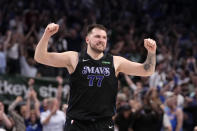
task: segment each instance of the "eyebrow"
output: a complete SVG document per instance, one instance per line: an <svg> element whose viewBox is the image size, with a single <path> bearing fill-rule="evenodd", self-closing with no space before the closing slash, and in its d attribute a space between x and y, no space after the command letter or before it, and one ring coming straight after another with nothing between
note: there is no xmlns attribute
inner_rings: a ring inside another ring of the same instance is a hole
<svg viewBox="0 0 197 131"><path fill-rule="evenodd" d="M106 35L102 36L103 35L101 35L97 34L93 36L99 37L98 36L106 38L108 37Z"/></svg>

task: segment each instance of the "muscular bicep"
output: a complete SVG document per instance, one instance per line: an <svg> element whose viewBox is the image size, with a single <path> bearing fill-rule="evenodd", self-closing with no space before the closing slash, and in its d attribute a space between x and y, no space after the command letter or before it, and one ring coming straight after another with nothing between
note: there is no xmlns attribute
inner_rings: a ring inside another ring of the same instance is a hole
<svg viewBox="0 0 197 131"><path fill-rule="evenodd" d="M130 75L137 76L150 76L152 73L146 70L144 64L130 61L122 57L118 56L114 56L114 62L116 73L117 75L120 72Z"/></svg>
<svg viewBox="0 0 197 131"><path fill-rule="evenodd" d="M70 62L70 58L68 54L68 52L64 52L66 53L48 53L48 55L47 55L45 60L43 64L46 64L50 66L59 67L66 67Z"/></svg>
<svg viewBox="0 0 197 131"><path fill-rule="evenodd" d="M64 67L69 68L74 67L75 64L78 57L78 53L77 52L69 51L68 52L58 53L48 53L44 56L41 57L41 59L37 60L36 61L42 64L43 64L54 67Z"/></svg>

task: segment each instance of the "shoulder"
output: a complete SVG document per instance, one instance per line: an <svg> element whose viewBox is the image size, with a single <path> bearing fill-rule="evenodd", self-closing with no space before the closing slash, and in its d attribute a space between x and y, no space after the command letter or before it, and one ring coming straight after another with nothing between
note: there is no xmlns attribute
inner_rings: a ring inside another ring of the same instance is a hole
<svg viewBox="0 0 197 131"><path fill-rule="evenodd" d="M113 56L114 65L115 64L116 64L120 62L123 58L124 57L118 56Z"/></svg>
<svg viewBox="0 0 197 131"><path fill-rule="evenodd" d="M127 59L121 56L113 56L114 62L119 63L124 62L126 59L127 61Z"/></svg>
<svg viewBox="0 0 197 131"><path fill-rule="evenodd" d="M113 57L113 59L118 60L124 57L112 55Z"/></svg>
<svg viewBox="0 0 197 131"><path fill-rule="evenodd" d="M115 65L118 66L124 62L128 60L127 59L121 56L113 56L113 60Z"/></svg>

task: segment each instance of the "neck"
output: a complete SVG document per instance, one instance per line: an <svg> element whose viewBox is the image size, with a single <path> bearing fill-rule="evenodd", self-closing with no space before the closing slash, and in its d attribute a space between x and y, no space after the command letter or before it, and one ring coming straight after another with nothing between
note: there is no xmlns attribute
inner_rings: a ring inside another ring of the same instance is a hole
<svg viewBox="0 0 197 131"><path fill-rule="evenodd" d="M97 60L98 60L103 57L104 53L102 52L96 52L88 48L87 50L87 54L90 56L91 56L92 59Z"/></svg>

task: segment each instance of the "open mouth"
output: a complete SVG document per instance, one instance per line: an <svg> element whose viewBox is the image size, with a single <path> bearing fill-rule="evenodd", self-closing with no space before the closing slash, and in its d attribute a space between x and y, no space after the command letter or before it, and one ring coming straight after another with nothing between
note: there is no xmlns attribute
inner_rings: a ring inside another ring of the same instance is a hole
<svg viewBox="0 0 197 131"><path fill-rule="evenodd" d="M103 45L101 44L96 45L99 47L103 47Z"/></svg>
<svg viewBox="0 0 197 131"><path fill-rule="evenodd" d="M99 47L104 47L104 44L102 43L97 43L96 45Z"/></svg>

